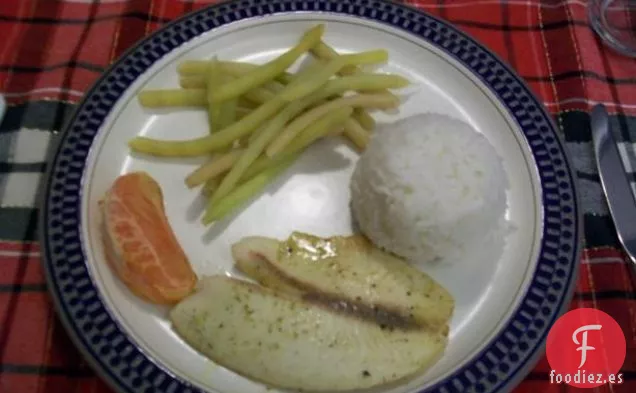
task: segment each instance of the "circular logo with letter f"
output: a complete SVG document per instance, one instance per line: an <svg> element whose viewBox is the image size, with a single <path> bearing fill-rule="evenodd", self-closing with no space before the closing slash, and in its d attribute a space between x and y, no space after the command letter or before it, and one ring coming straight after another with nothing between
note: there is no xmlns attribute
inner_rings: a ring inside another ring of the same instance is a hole
<svg viewBox="0 0 636 393"><path fill-rule="evenodd" d="M624 362L626 355L626 342L624 334L617 322L609 315L599 310L588 308L582 308L573 310L563 315L552 327L547 338L546 349L547 360L552 369L550 379L552 383L562 383L581 388L591 388L603 385L607 383L614 384L622 383L622 375L618 373Z"/></svg>

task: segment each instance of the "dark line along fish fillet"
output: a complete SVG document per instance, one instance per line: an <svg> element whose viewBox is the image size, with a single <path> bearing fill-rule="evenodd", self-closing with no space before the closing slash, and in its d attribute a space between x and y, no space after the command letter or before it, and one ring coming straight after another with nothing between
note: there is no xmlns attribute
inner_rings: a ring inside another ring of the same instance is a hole
<svg viewBox="0 0 636 393"><path fill-rule="evenodd" d="M276 291L243 281L223 276L214 276L202 280L198 291L181 302L169 313L175 330L193 347L216 362L240 374L276 387L309 391L337 391L359 389L397 381L413 375L434 363L443 353L447 338L438 331L423 329L384 329L372 321L342 312L332 312L319 303L310 302L287 292Z"/></svg>
<svg viewBox="0 0 636 393"><path fill-rule="evenodd" d="M365 238L359 235L341 237L322 238L295 231L285 242L263 237L247 237L232 246L232 252L237 266L241 271L265 286L294 293L308 292L329 298L344 299L364 307L387 311L411 319L416 323L429 328L439 328L447 332L447 324L454 310L454 300L447 290L437 283L429 276L406 262L375 247Z"/></svg>

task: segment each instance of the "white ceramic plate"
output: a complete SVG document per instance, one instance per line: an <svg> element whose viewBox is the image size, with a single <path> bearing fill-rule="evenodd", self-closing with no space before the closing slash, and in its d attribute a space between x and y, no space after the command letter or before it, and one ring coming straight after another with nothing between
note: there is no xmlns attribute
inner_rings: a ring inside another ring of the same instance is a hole
<svg viewBox="0 0 636 393"><path fill-rule="evenodd" d="M166 308L151 306L138 299L117 279L105 263L98 228L97 202L118 175L137 170L148 171L162 186L169 221L199 276L215 274L241 275L232 269L230 245L248 235L285 238L294 230L325 236L352 234L348 181L359 154L342 139L328 139L313 146L276 183L238 212L208 229L199 224L203 204L198 192L185 188L184 177L203 161L196 159L158 159L130 154L126 142L137 135L166 139L197 138L208 131L204 111L151 111L141 108L135 97L141 89L178 87L177 64L186 59L220 58L260 63L272 59L294 44L306 29L319 22L326 25L325 41L344 53L385 47L391 60L380 70L402 74L415 83L398 114L375 113L378 122L391 122L417 113L439 112L463 119L488 138L502 158L510 182L507 217L516 229L498 244L485 245L468 260L449 265L420 267L452 292L456 302L447 350L443 358L428 372L404 384L379 391L404 392L467 388L476 391L506 391L524 376L540 352L546 331L568 302L579 249L576 197L566 157L551 121L522 82L495 57L478 44L442 22L399 5L355 0L352 7L327 1L239 1L201 11L167 27L140 44L111 69L86 98L68 128L49 178L43 212L47 270L53 293L64 321L84 353L111 383L121 391L199 389L215 392L264 392L268 389L213 363L192 349L171 330ZM314 12L292 12L306 7Z"/></svg>

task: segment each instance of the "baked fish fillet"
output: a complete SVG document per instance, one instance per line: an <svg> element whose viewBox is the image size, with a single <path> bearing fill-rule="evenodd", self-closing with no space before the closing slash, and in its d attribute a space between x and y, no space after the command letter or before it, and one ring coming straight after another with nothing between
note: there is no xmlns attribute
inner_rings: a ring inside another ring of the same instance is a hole
<svg viewBox="0 0 636 393"><path fill-rule="evenodd" d="M219 364L247 377L276 387L309 391L339 391L366 388L395 381L412 375L432 365L443 353L447 340L443 334L425 329L381 328L378 324L351 313L329 310L327 306L302 299L292 294L276 291L243 281L223 276L213 276L201 280L198 291L175 306L169 315L174 327L187 343Z"/></svg>
<svg viewBox="0 0 636 393"><path fill-rule="evenodd" d="M432 328L448 329L447 324L454 310L454 300L448 291L426 274L404 261L374 246L364 237L359 235L322 238L295 231L287 240L280 242L275 239L263 237L246 237L232 246L232 254L238 268L251 278L270 288L292 292L307 292L334 298L343 298L368 307L388 310L413 319L415 323Z"/></svg>

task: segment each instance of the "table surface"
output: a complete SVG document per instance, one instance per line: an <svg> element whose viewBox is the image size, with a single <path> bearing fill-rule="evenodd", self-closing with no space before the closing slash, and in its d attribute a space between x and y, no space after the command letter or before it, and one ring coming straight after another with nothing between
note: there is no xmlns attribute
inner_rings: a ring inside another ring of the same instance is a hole
<svg viewBox="0 0 636 393"><path fill-rule="evenodd" d="M67 336L56 316L44 282L38 242L36 194L47 165L45 157L52 140L58 135L65 120L88 88L112 62L134 43L171 20L215 1L187 0L4 0L0 2L0 88L9 103L7 113L0 127L0 393L71 393L112 392L86 364ZM505 2L486 0L429 0L408 2L432 14L448 20L489 47L516 69L553 115L571 153L578 178L584 216L585 251L582 256L582 268L571 308L591 307L603 310L620 323L627 341L627 358L623 366L624 384L585 390L591 392L636 392L636 279L621 248L604 200L594 159L589 124L590 107L598 102L604 103L611 114L612 124L619 130L620 146L630 178L635 179L636 155L633 144L636 140L636 60L620 56L602 45L591 29L587 17L587 2L579 0L557 1L513 0ZM543 358L514 393L573 392L580 390L549 383L550 366Z"/></svg>

